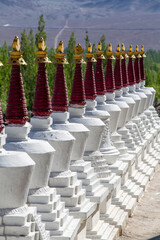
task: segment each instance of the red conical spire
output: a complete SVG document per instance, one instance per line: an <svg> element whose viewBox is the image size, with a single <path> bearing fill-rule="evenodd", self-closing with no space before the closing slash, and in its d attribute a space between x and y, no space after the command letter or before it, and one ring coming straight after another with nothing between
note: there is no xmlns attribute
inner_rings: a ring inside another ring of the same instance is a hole
<svg viewBox="0 0 160 240"><path fill-rule="evenodd" d="M96 62L95 57L94 59L92 52L91 54L92 50L92 47L90 43L89 44L88 49L88 53L86 53L86 57L87 65L85 77L85 83L84 81L85 91L86 99L94 100L96 97L96 88L94 72L92 62Z"/></svg>
<svg viewBox="0 0 160 240"><path fill-rule="evenodd" d="M34 98L33 109L32 111L35 116L48 116L51 114L52 110L51 101L50 97L48 81L46 69L46 64L47 62L51 62L47 57L47 52L45 52L46 46L44 41L42 37L38 45L39 50L37 53L38 70L36 86L35 94Z"/></svg>
<svg viewBox="0 0 160 240"><path fill-rule="evenodd" d="M120 62L122 58L122 56L120 50L120 45L119 43L117 47L116 58L114 73L115 81L115 86L116 90L121 89L123 86L122 77L121 66L121 62Z"/></svg>
<svg viewBox="0 0 160 240"><path fill-rule="evenodd" d="M135 73L136 83L140 83L141 79L140 69L140 65L139 58L141 57L139 53L138 46L137 44L136 48L136 52L134 53L136 57L135 60L134 65L134 69Z"/></svg>
<svg viewBox="0 0 160 240"><path fill-rule="evenodd" d="M113 55L112 49L112 45L110 43L109 45L107 55L107 60L108 58L107 63L106 70L105 79L106 91L109 92L114 92L115 90L115 81L114 76L112 63L112 59L115 59Z"/></svg>
<svg viewBox="0 0 160 240"><path fill-rule="evenodd" d="M86 104L85 99L86 101L84 85L83 80L81 65L81 64L85 63L82 57L84 56L82 54L84 50L82 48L80 44L79 43L75 49L75 53L77 53L77 55L74 55L76 65L75 70L74 78L72 88L70 104L82 105L82 106Z"/></svg>
<svg viewBox="0 0 160 240"><path fill-rule="evenodd" d="M140 61L140 68L141 80L144 81L145 79L144 63L144 57L146 57L145 53L144 52L144 46L142 45L140 53L141 56Z"/></svg>
<svg viewBox="0 0 160 240"><path fill-rule="evenodd" d="M68 107L68 99L66 82L65 77L63 64L68 64L67 60L66 60L64 52L63 54L64 48L64 46L62 41L60 41L58 48L59 53L56 53L56 61L57 65L56 74L54 85L54 87L52 99L52 110L55 111L67 111Z"/></svg>
<svg viewBox="0 0 160 240"><path fill-rule="evenodd" d="M95 75L95 79L96 87L97 95L104 95L106 92L105 80L104 75L102 61L102 59L105 59L104 54L103 56L104 51L101 51L101 42L99 42L98 47L98 51L96 51L97 62L96 64Z"/></svg>
<svg viewBox="0 0 160 240"><path fill-rule="evenodd" d="M20 48L20 42L17 36L16 36L13 42L12 46L14 51L9 53L11 56L8 64L11 64L12 66L11 78L10 85L6 115L6 121L11 124L25 124L28 120L28 116L26 103L24 89L23 84L22 75L20 71L20 65L26 65L26 64L22 57L22 52L19 52Z"/></svg>
<svg viewBox="0 0 160 240"><path fill-rule="evenodd" d="M133 61L132 59L135 58L134 53L132 51L132 45L130 45L130 51L128 53L129 57L128 70L128 75L129 85L134 85L136 83L135 76L134 68Z"/></svg>
<svg viewBox="0 0 160 240"><path fill-rule="evenodd" d="M128 74L126 66L126 58L128 58L127 52L125 51L125 47L123 43L121 46L121 47L123 59L121 61L121 67L122 75L123 87L127 87L129 83L128 78Z"/></svg>

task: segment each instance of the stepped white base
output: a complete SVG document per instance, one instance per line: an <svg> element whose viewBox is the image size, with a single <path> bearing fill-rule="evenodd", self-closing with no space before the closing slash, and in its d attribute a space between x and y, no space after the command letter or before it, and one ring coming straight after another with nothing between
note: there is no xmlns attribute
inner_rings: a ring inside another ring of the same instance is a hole
<svg viewBox="0 0 160 240"><path fill-rule="evenodd" d="M116 177L114 173L111 173L111 172L108 167L108 165L106 159L104 159L102 154L98 151L90 153L91 152L85 152L84 159L87 161L89 161L94 169L94 170L97 174L97 175L101 182L104 186L109 188L109 192L112 192L112 195L116 194L120 189L121 183L121 179L120 177Z"/></svg>
<svg viewBox="0 0 160 240"><path fill-rule="evenodd" d="M131 176L131 180L133 181L142 188L143 188L144 192L147 186L149 181L149 177L142 173L137 170L135 170L135 172L134 176Z"/></svg>
<svg viewBox="0 0 160 240"><path fill-rule="evenodd" d="M78 231L80 227L80 220L78 219L75 220L72 216L69 216L69 210L65 208L65 203L60 201L60 196L56 194L56 189L47 187L39 189L32 189L29 191L28 200L28 205L31 206L37 207L37 212L41 215L42 221L45 225L46 230L50 231L50 235L52 239L60 239L60 237L63 239L74 239L75 236L78 235ZM70 229L70 231L67 230Z"/></svg>
<svg viewBox="0 0 160 240"><path fill-rule="evenodd" d="M109 188L109 191L112 196L113 200L116 197L121 190L121 177L116 175L115 173L111 173L111 171L107 170L108 171L100 172L101 173L97 176L100 178L101 183L105 186ZM128 210L129 212L128 208L126 214L123 209L119 209L119 210L117 214L119 216L115 216L115 219L118 219L117 221L113 219L112 218L112 222L108 222L108 216L112 213L110 211L110 214L108 212L110 208L111 198L110 201L108 201L107 211L101 212L101 219L104 220L109 223L115 225L119 230L120 233L124 227L125 226L127 221L126 220L128 217ZM102 160L99 153L100 152L95 152L91 154L88 153L88 157L86 153L85 154L85 158L86 160L91 162L92 166L96 169L97 169L97 164L95 163L102 163L102 171L104 162L106 164L102 157ZM117 217L122 215L123 216L121 220L119 220L119 218L120 217ZM131 209L131 213L133 210L134 209ZM105 167L104 170L106 170ZM119 212L120 210L120 214ZM101 164L100 165L101 167Z"/></svg>
<svg viewBox="0 0 160 240"><path fill-rule="evenodd" d="M37 214L37 211L35 207L31 207L25 206L15 209L0 209L0 239L10 239L17 240L15 239L24 240L28 239L33 240L38 240L40 239L45 240L49 240L50 238L50 232L45 230L45 224L41 222L41 216Z"/></svg>
<svg viewBox="0 0 160 240"><path fill-rule="evenodd" d="M112 136L113 143L118 145L119 149L118 149L121 153L119 159L116 164L118 165L119 161L122 164L127 164L128 166L126 177L122 183L122 189L126 192L132 197L137 199L137 201L141 198L143 190L136 182L132 180L132 175L134 176L135 169L139 158L141 158L141 156L139 157L140 154L139 149L137 152L135 148L135 153L134 155L132 150L132 154L129 154L127 150L129 149L126 147L124 147L124 141L121 140L121 135L117 133L113 133ZM122 133L126 135L127 134L128 136L128 129L124 128L123 128L119 131ZM118 170L117 173L118 175ZM126 137L125 139L127 139ZM115 171L114 169L113 171Z"/></svg>
<svg viewBox="0 0 160 240"><path fill-rule="evenodd" d="M90 238L88 239L92 239L99 240L97 239L104 240L114 240L118 239L119 233L118 228L115 228L114 226L107 223L101 220L101 221L98 222L98 223L93 230L88 232L87 235L87 239Z"/></svg>
<svg viewBox="0 0 160 240"><path fill-rule="evenodd" d="M137 199L137 201L139 201L143 195L143 188L142 188L134 182L132 180L128 179L128 181L122 186L122 190L125 192L126 192L133 197Z"/></svg>
<svg viewBox="0 0 160 240"><path fill-rule="evenodd" d="M78 180L77 179L77 173L72 172L69 170L70 171L59 173L51 172L49 180L49 186L52 187L56 187L57 193L61 195L61 200L66 203L65 204L66 208L70 210L69 211L70 215L76 218L81 219L81 228L80 226L81 231L79 233L81 237L80 239L85 239L86 233L86 227L89 223L91 225L90 226L94 227L94 222L93 222L91 217L90 216L96 211L97 207L97 203L90 202L90 200L86 198L86 193L85 189L82 189L82 182Z"/></svg>
<svg viewBox="0 0 160 240"><path fill-rule="evenodd" d="M80 161L72 161L70 167L71 171L75 172L76 170L78 179L82 181L82 186L86 191L86 196L91 200L89 201L95 202L99 204L102 204L106 199L109 193L108 194L108 189L103 186L100 182L99 178L97 178L97 173L94 172L94 168L92 167L91 166L91 162L89 162L82 160L78 160Z"/></svg>
<svg viewBox="0 0 160 240"><path fill-rule="evenodd" d="M107 215L105 215L101 214L101 218L106 222L115 226L119 229L119 234L121 235L123 231L126 226L128 219L128 214L127 212L123 212L125 211L119 207L118 207L114 205L110 205L110 206L107 213L109 214Z"/></svg>

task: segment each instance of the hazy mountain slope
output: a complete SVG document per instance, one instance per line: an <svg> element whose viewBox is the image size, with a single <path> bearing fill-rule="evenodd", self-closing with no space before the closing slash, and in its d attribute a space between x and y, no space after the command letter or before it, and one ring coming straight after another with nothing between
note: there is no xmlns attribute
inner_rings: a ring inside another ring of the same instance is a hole
<svg viewBox="0 0 160 240"><path fill-rule="evenodd" d="M10 43L13 39L13 35L18 34L25 28L35 28L36 30L40 14L44 14L46 24L46 28L48 36L48 40L47 44L50 46L54 46L56 38L56 43L61 37L66 43L68 40L71 32L75 30L77 41L84 44L85 32L88 29L91 42L97 42L103 34L106 36L106 40L115 43L123 41L128 44L144 43L147 48L160 48L159 40L160 38L160 20L159 16L160 12L160 0L44 0L0 0L0 44L3 44L4 40L6 40ZM58 33L64 28L62 34Z"/></svg>
<svg viewBox="0 0 160 240"><path fill-rule="evenodd" d="M96 18L100 18L104 17L108 14L131 13L137 14L148 13L153 13L160 12L160 0L97 0L64 0L38 0L0 0L0 12L1 16L0 21L0 25L6 24L8 23L14 25L30 25L32 21L34 26L37 23L34 23L42 12L45 15L48 25L51 25L50 20L54 21L58 20L58 24L68 18L69 19L86 18L84 19Z"/></svg>

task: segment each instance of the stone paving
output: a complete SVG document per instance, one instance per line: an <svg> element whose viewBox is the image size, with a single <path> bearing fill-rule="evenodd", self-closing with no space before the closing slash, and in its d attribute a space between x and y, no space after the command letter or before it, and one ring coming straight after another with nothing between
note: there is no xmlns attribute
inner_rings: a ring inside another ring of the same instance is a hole
<svg viewBox="0 0 160 240"><path fill-rule="evenodd" d="M128 219L128 223L127 226L124 231L122 237L121 235L120 240L145 240L156 237L156 236L160 235L160 183L160 166L149 184L148 185L147 189L139 203L138 202L137 207L134 212L133 217ZM160 236L159 238L157 237L156 239L160 239Z"/></svg>

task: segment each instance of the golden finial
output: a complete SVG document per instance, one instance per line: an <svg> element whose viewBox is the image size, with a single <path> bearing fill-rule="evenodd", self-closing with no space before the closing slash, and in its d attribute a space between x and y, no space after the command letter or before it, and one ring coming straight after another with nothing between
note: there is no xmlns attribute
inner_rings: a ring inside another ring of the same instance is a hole
<svg viewBox="0 0 160 240"><path fill-rule="evenodd" d="M120 52L120 44L118 44L117 47L117 52Z"/></svg>
<svg viewBox="0 0 160 240"><path fill-rule="evenodd" d="M63 53L64 51L64 46L63 41L60 41L59 44L58 49L59 53Z"/></svg>
<svg viewBox="0 0 160 240"><path fill-rule="evenodd" d="M46 47L46 46L45 42L43 38L41 38L38 44L38 47L39 51L45 51Z"/></svg>
<svg viewBox="0 0 160 240"><path fill-rule="evenodd" d="M92 53L92 47L91 43L89 43L88 48L88 53Z"/></svg>
<svg viewBox="0 0 160 240"><path fill-rule="evenodd" d="M144 46L142 44L140 53L141 57L144 57L142 58L146 57L144 50Z"/></svg>
<svg viewBox="0 0 160 240"><path fill-rule="evenodd" d="M68 62L65 56L67 55L64 53L64 45L62 39L59 43L58 48L57 46L58 53L56 53L56 58L54 62L54 63L59 64L68 64Z"/></svg>
<svg viewBox="0 0 160 240"><path fill-rule="evenodd" d="M125 51L125 46L122 42L121 47L122 52L121 50L122 55L124 58L128 58L127 51Z"/></svg>
<svg viewBox="0 0 160 240"><path fill-rule="evenodd" d="M121 50L120 45L119 43L117 46L117 49L115 50L117 50L115 54L116 55L116 59L123 59L123 58L122 54L120 50Z"/></svg>
<svg viewBox="0 0 160 240"><path fill-rule="evenodd" d="M76 52L74 53L81 54L85 51L84 50L79 43L74 50Z"/></svg>
<svg viewBox="0 0 160 240"><path fill-rule="evenodd" d="M100 52L102 48L101 41L98 43L98 49Z"/></svg>
<svg viewBox="0 0 160 240"><path fill-rule="evenodd" d="M125 51L125 46L123 42L121 45L121 50L124 51Z"/></svg>
<svg viewBox="0 0 160 240"><path fill-rule="evenodd" d="M111 52L112 52L112 44L110 42L108 46L108 51Z"/></svg>
<svg viewBox="0 0 160 240"><path fill-rule="evenodd" d="M132 52L132 45L130 45L130 52Z"/></svg>
<svg viewBox="0 0 160 240"><path fill-rule="evenodd" d="M85 51L84 50L79 43L75 48L74 50L76 54L74 56L74 63L77 64L85 64L86 63L83 58L83 54L81 54Z"/></svg>
<svg viewBox="0 0 160 240"><path fill-rule="evenodd" d="M20 41L18 37L19 36L15 36L15 37L12 44L13 51L8 52L10 53L10 58L8 62L7 63L7 64L12 65L27 65L23 58L22 57L23 52L20 52Z"/></svg>
<svg viewBox="0 0 160 240"><path fill-rule="evenodd" d="M44 50L47 48L45 47L47 47L43 38L40 38L38 45L38 50L36 54L37 54L37 57L35 62L40 63L51 63L51 62L47 56L48 52Z"/></svg>
<svg viewBox="0 0 160 240"><path fill-rule="evenodd" d="M136 58L141 58L141 55L140 54L138 45L136 45L136 52L135 50L134 54Z"/></svg>
<svg viewBox="0 0 160 240"><path fill-rule="evenodd" d="M96 58L95 60L94 55L92 52L92 47L91 43L89 43L88 48L88 53L86 53L86 61L89 62L96 62Z"/></svg>
<svg viewBox="0 0 160 240"><path fill-rule="evenodd" d="M15 36L14 41L13 39L12 47L14 51L20 51L20 42L18 36Z"/></svg>
<svg viewBox="0 0 160 240"><path fill-rule="evenodd" d="M134 52L132 50L132 46L131 44L129 50L128 54L129 58L135 58Z"/></svg>
<svg viewBox="0 0 160 240"><path fill-rule="evenodd" d="M105 59L104 54L103 56L104 51L102 51L102 47L101 40L98 44L98 48L97 46L98 50L96 51L96 55L97 59Z"/></svg>
<svg viewBox="0 0 160 240"><path fill-rule="evenodd" d="M108 51L106 53L107 59L115 59L114 55L113 57L112 44L110 42L108 46Z"/></svg>

